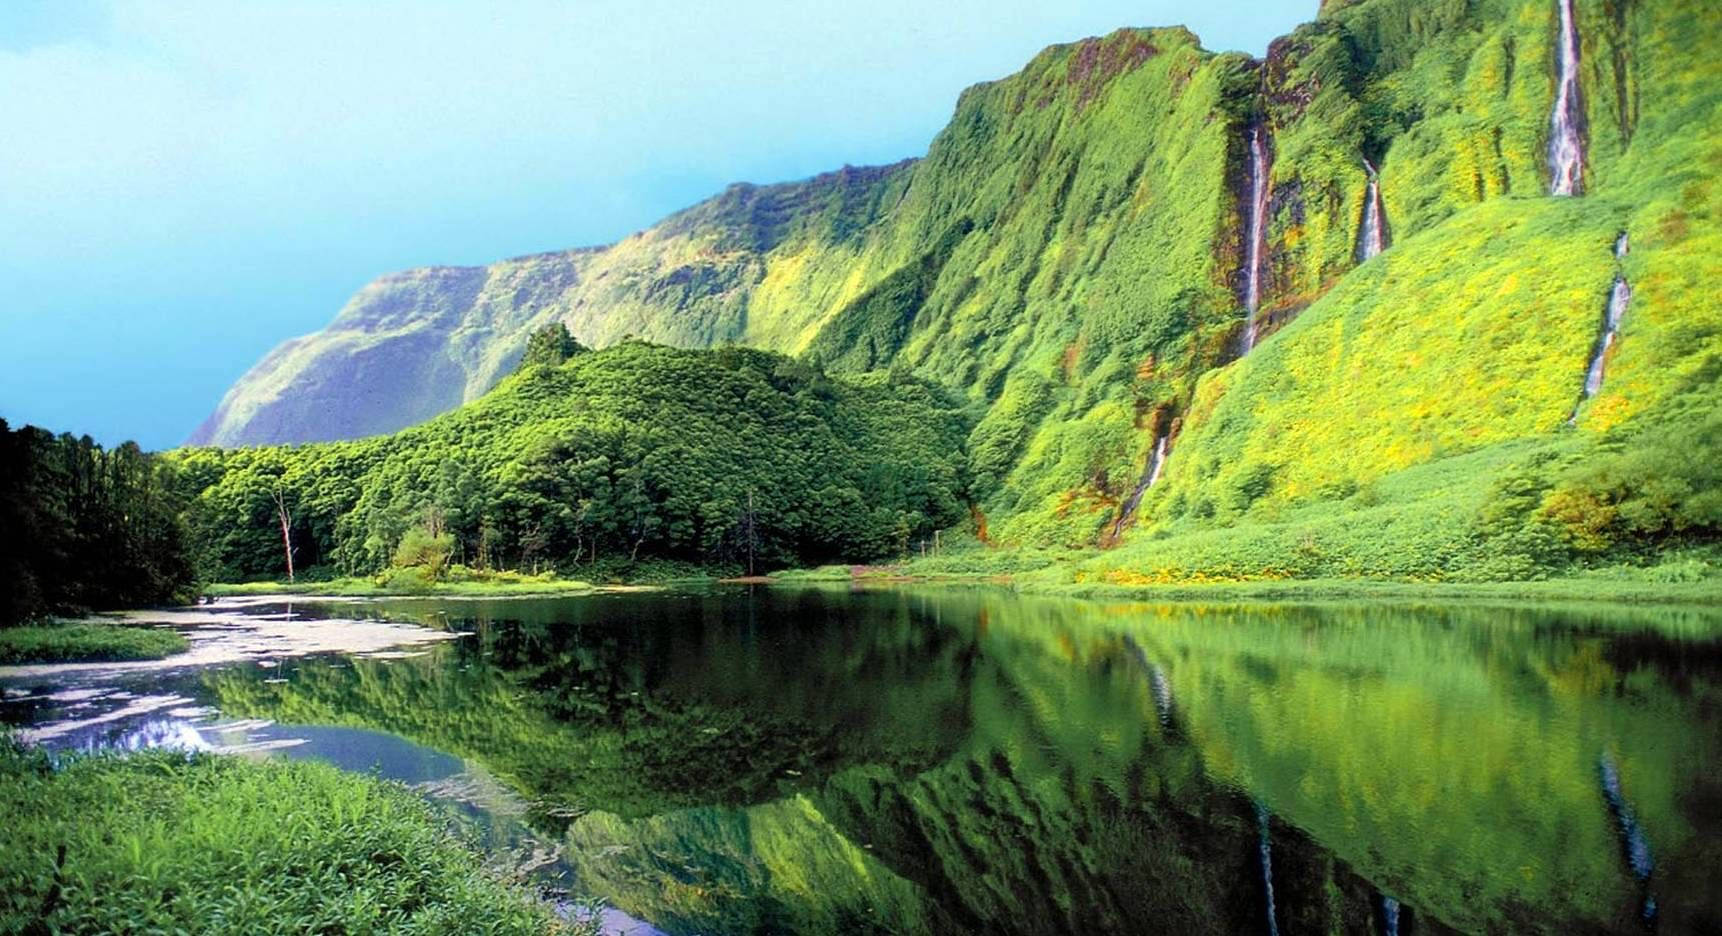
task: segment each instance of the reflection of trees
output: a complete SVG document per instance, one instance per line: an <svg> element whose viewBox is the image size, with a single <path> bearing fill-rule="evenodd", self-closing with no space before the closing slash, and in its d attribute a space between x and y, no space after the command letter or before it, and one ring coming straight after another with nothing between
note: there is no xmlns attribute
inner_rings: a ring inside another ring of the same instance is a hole
<svg viewBox="0 0 1722 936"><path fill-rule="evenodd" d="M834 771L857 762L924 764L943 758L961 735L965 716L958 690L965 649L946 633L919 628L894 604L880 603L863 628L826 608L823 614L751 616L729 604L636 597L611 604L612 619L588 618L587 601L558 603L577 620L556 622L544 618L546 603L508 602L526 620L500 620L485 613L444 622L476 636L415 660L301 664L289 683L266 684L255 674L228 672L211 676L225 711L301 722L360 725L385 730L480 761L549 811L565 815L595 808L635 816L679 806L757 802L809 787Z"/></svg>
<svg viewBox="0 0 1722 936"><path fill-rule="evenodd" d="M1619 620L1593 611L1353 606L1241 609L1087 603L1026 598L988 589L870 592L766 591L749 600L665 596L508 607L517 619L463 625L481 634L431 659L299 675L283 688L246 682L227 694L285 719L357 719L479 758L529 793L595 810L572 821L567 833L579 875L624 908L678 931L1259 931L1265 912L1253 801L1267 807L1276 913L1282 932L1379 931L1383 912L1397 910L1402 932L1439 932L1438 920L1468 930L1558 931L1632 928L1640 900L1597 778L1597 751L1608 750L1653 853L1663 924L1697 929L1717 905L1701 883L1718 839L1716 642L1693 639L1694 621Z"/></svg>

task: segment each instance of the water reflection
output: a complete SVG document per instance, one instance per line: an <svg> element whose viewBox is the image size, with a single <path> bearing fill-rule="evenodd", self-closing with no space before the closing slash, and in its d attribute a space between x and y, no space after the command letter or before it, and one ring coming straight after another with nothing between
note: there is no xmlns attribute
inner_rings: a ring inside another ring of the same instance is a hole
<svg viewBox="0 0 1722 936"><path fill-rule="evenodd" d="M483 766L536 834L554 842L569 880L668 932L1445 932L1722 931L1712 869L1722 865L1721 644L1706 614L1511 607L1207 607L1071 602L974 589L868 591L732 589L553 601L407 602L296 609L303 613L405 617L474 635L410 659L293 660L274 672L239 666L207 671L197 694L233 716L357 730L354 764L387 749L376 733Z"/></svg>

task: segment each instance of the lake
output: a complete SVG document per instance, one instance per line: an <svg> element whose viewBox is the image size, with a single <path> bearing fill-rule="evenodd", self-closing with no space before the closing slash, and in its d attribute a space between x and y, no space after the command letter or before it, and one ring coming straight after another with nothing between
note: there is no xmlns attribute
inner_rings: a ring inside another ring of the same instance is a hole
<svg viewBox="0 0 1722 936"><path fill-rule="evenodd" d="M444 804L505 869L607 901L614 929L642 933L1175 933L1722 932L1722 620L1712 611L1565 606L1367 604L1222 606L1076 601L965 587L875 589L727 586L557 599L257 603L238 611L280 619L385 618L464 635L395 652L253 658L199 667L82 670L0 678L0 717L58 748L171 745L263 756L316 757L404 781Z"/></svg>

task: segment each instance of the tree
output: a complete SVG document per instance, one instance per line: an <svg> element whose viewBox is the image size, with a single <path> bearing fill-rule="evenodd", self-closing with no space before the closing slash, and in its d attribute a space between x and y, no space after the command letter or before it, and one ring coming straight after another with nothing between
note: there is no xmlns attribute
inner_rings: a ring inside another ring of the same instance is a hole
<svg viewBox="0 0 1722 936"><path fill-rule="evenodd" d="M284 494L281 488L277 487L273 493L273 499L276 509L276 515L280 528L285 556L286 567L289 583L295 582L294 560L294 551L291 538L291 526L292 520L287 508Z"/></svg>
<svg viewBox="0 0 1722 936"><path fill-rule="evenodd" d="M531 334L519 366L521 370L535 366L557 366L588 349L579 343L563 323L555 322L539 329Z"/></svg>

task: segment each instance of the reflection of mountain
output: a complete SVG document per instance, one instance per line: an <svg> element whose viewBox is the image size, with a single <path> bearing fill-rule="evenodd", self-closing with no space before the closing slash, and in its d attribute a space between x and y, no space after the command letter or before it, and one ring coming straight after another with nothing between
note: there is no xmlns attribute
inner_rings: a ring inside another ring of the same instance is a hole
<svg viewBox="0 0 1722 936"><path fill-rule="evenodd" d="M1523 609L1214 608L1092 604L950 589L924 592L782 592L508 606L531 624L477 622L480 638L425 659L330 670L306 665L279 686L224 675L217 686L228 711L371 724L480 759L529 796L587 812L561 821L579 878L622 908L675 932L1264 931L1267 912L1255 803L1268 813L1275 920L1281 932L1383 932L1392 912L1400 931L1634 931L1642 897L1597 778L1597 751L1606 750L1645 847L1654 851L1660 917L1666 931L1705 930L1722 907L1704 884L1722 833L1716 642L1673 637L1714 625Z"/></svg>

